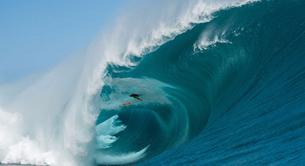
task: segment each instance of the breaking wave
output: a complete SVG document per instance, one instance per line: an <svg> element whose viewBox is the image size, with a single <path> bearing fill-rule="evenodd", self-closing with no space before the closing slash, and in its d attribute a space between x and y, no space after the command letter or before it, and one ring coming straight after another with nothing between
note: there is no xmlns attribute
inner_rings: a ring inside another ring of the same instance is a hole
<svg viewBox="0 0 305 166"><path fill-rule="evenodd" d="M254 160L259 163L297 162L295 153L300 153L304 140L301 134L305 124L301 117L304 113L304 67L305 19L303 10L305 3L301 0L291 2L277 1L248 1L244 0L198 1L180 1L176 3L159 1L146 3L151 7L122 16L115 25L87 50L84 56L69 59L45 75L14 84L0 87L0 162L5 163L18 163L48 165L124 165L136 163L146 165L158 164L171 165L191 164L204 165L222 163L228 163L234 165L242 165ZM285 153L281 160L268 156L268 152L275 156ZM145 20L138 13L147 13ZM156 13L156 8L165 12ZM138 97L129 97L135 93Z"/></svg>

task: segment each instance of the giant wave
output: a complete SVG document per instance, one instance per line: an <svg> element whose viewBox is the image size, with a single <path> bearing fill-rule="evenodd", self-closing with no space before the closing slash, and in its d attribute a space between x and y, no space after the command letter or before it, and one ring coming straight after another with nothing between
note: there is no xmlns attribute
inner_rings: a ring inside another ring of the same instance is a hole
<svg viewBox="0 0 305 166"><path fill-rule="evenodd" d="M304 143L304 119L304 66L305 20L303 9L305 5L304 0L297 0L289 2L279 1L229 0L231 1L193 1L176 3L162 2L157 7L166 11L151 15L147 14L147 19L136 22L130 22L137 16L131 15L118 21L115 28L104 34L103 39L95 43L84 56L69 59L46 75L13 85L1 87L0 134L0 160L4 163L44 164L53 165L121 165L137 163L141 165L195 165L226 164L231 165L300 163L305 160L303 155ZM140 94L143 101L137 101L128 96L133 93ZM155 9L152 5L151 11L144 11L152 14Z"/></svg>

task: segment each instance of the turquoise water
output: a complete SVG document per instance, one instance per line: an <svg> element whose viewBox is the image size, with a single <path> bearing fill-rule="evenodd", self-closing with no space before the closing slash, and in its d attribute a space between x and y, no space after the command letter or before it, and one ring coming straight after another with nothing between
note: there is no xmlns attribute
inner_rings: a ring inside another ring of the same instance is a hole
<svg viewBox="0 0 305 166"><path fill-rule="evenodd" d="M214 14L214 19L207 23L196 24L193 28L179 35L141 58L130 55L130 59L138 65L130 68L114 65L109 65L106 71L105 84L96 99L98 103L104 106L96 123L96 148L101 157L99 161L121 159L130 163L136 162L140 165L215 165L298 164L305 162L305 117L305 10L305 0L281 1L272 0L255 3L240 7L220 11ZM139 101L129 97L130 93L138 93L144 101ZM126 101L133 104L125 106Z"/></svg>

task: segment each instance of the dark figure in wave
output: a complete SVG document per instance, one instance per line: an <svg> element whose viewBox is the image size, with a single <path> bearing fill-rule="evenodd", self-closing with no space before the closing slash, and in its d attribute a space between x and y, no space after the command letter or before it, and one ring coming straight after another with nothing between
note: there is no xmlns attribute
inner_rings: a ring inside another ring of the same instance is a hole
<svg viewBox="0 0 305 166"><path fill-rule="evenodd" d="M135 99L137 100L135 101L143 101L143 100L140 96L140 94L133 93L128 96L131 97ZM133 102L127 101L128 102L124 102L123 105L124 106L128 106L132 104L133 104Z"/></svg>

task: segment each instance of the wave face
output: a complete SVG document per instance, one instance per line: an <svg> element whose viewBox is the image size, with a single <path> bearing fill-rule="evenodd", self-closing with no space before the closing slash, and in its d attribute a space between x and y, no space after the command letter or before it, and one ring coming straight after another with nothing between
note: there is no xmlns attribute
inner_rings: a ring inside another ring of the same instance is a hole
<svg viewBox="0 0 305 166"><path fill-rule="evenodd" d="M129 59L136 66L130 67L112 64L107 66L104 85L94 100L102 107L96 123L96 137L97 149L96 158L99 164L125 164L142 161L154 157L142 163L144 165L202 165L225 164L233 165L256 164L268 164L300 163L304 162L305 132L304 108L305 104L305 53L304 49L305 37L305 1L301 0L293 1L265 1L234 8L221 10L211 15L213 18L207 22L193 24L191 28L179 34L152 51L140 57L130 54ZM143 102L128 96L133 93L139 94ZM180 145L189 140L187 144Z"/></svg>

